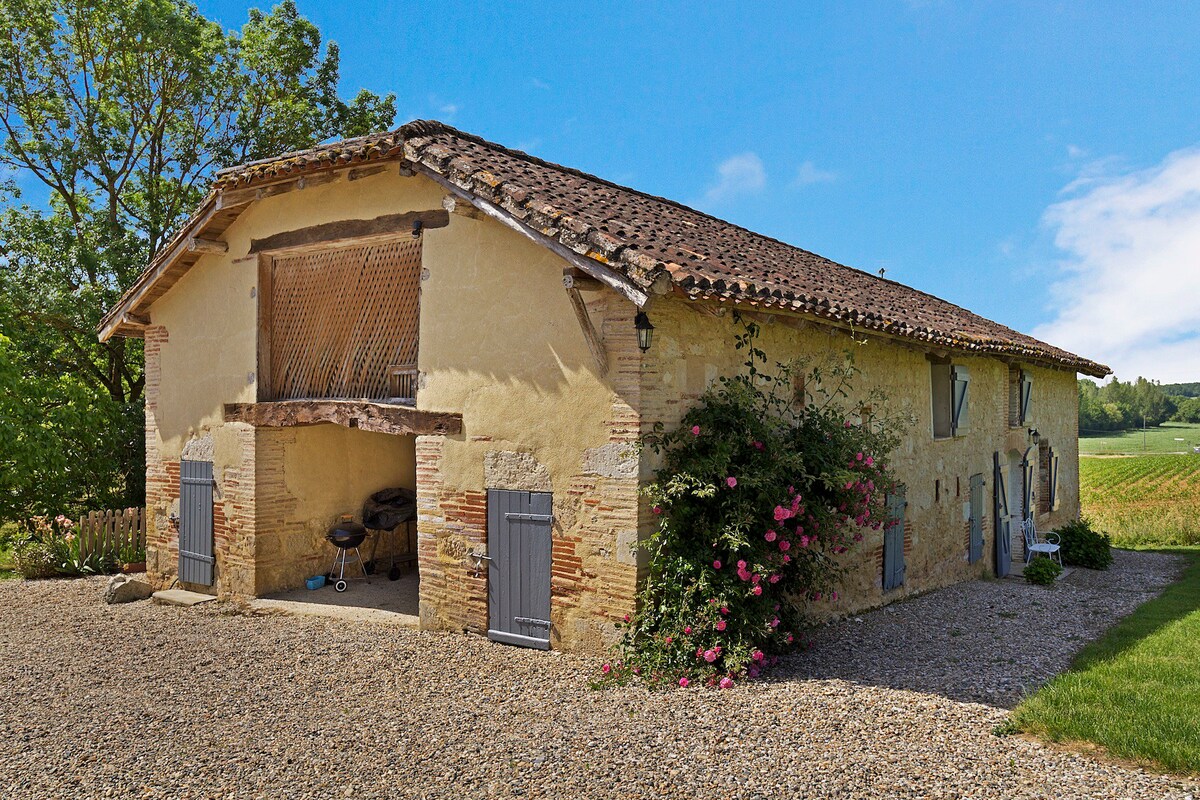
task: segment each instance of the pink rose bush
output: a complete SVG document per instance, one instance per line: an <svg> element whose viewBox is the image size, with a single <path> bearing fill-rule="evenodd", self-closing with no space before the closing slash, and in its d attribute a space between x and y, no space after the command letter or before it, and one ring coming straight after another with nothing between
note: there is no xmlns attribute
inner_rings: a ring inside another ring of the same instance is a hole
<svg viewBox="0 0 1200 800"><path fill-rule="evenodd" d="M610 670L597 683L608 684L637 680L660 686L732 688L739 679L756 677L771 668L780 654L798 647L809 607L833 599L849 554L869 531L878 530L887 520L885 497L894 482L884 474L884 457L896 446L895 423L873 416L866 407L850 410L833 400L799 409L792 407L790 367L782 366L776 376L764 372L765 357L751 346L750 372L717 382L671 433L658 426L643 444L663 457L655 483L646 488L659 528L640 545L649 555L648 574L639 587L637 611L628 622L617 624L623 634ZM822 380L836 375L843 390L854 369L841 366L807 375L808 397L820 397ZM843 424L848 417L862 418L859 424Z"/></svg>

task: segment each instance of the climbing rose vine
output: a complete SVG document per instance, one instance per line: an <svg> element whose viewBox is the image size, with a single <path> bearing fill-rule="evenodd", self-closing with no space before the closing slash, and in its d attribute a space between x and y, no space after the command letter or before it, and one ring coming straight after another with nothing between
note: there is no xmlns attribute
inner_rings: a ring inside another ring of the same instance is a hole
<svg viewBox="0 0 1200 800"><path fill-rule="evenodd" d="M855 372L852 361L809 371L803 384L793 380L801 366L777 364L773 375L761 370L767 357L756 345L757 327L749 323L737 346L749 353L744 374L719 380L683 418L677 430L665 433L660 427L642 443L663 457L655 482L645 490L659 528L640 546L649 556L648 573L639 591L637 614L624 620L622 639L598 678L599 685L639 680L659 685L732 687L738 679L757 677L778 655L798 645L806 611L812 604L836 600L844 555L885 524L885 494L894 486L882 458L896 446L895 422L874 416L867 405L847 408L848 386ZM795 398L799 384L811 389Z"/></svg>

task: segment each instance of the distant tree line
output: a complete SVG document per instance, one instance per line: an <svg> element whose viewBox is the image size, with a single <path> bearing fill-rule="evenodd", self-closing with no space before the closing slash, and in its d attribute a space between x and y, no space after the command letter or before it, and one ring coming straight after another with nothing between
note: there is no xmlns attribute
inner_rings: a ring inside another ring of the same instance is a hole
<svg viewBox="0 0 1200 800"><path fill-rule="evenodd" d="M1123 382L1115 378L1103 387L1088 379L1079 379L1079 426L1081 433L1112 431L1151 426L1159 426L1168 421L1200 423L1200 383L1163 384L1140 377L1135 382Z"/></svg>

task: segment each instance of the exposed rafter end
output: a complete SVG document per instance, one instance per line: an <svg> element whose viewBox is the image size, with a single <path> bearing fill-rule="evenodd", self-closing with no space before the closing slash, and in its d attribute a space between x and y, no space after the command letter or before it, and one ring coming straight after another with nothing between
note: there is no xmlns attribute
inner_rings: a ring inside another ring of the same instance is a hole
<svg viewBox="0 0 1200 800"><path fill-rule="evenodd" d="M189 237L187 249L191 252L196 252L208 254L222 254L228 252L228 243L219 240L197 237Z"/></svg>

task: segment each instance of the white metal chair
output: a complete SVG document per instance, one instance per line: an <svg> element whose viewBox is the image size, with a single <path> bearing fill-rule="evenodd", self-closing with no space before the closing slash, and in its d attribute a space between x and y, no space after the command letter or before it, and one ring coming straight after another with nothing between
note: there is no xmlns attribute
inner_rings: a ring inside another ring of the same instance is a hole
<svg viewBox="0 0 1200 800"><path fill-rule="evenodd" d="M1025 559L1027 564L1036 554L1041 553L1054 560L1062 566L1060 539L1057 533L1051 532L1041 537L1036 528L1033 517L1024 520L1021 524L1025 545Z"/></svg>

